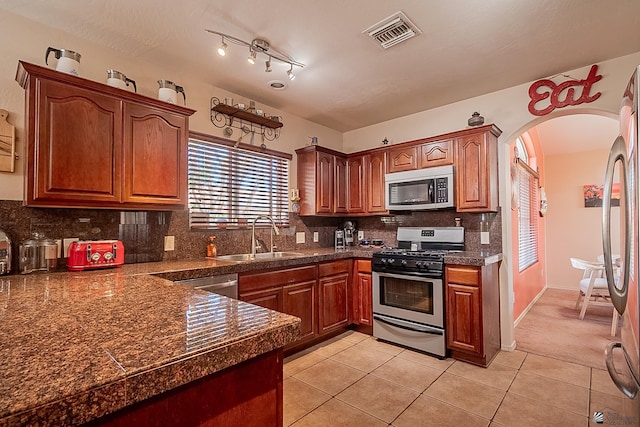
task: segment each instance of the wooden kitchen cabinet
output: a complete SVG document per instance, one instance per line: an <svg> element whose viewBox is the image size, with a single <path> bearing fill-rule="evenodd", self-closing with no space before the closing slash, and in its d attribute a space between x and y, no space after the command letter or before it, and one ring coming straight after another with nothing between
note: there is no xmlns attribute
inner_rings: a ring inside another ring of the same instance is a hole
<svg viewBox="0 0 640 427"><path fill-rule="evenodd" d="M446 293L446 318L445 331L447 338L447 347L450 351L452 357L458 359L483 366L488 366L500 349L500 321L498 272L499 262L485 266L445 265Z"/></svg>
<svg viewBox="0 0 640 427"><path fill-rule="evenodd" d="M406 146L388 149L387 154L387 172L389 173L413 170L418 169L418 147L414 145Z"/></svg>
<svg viewBox="0 0 640 427"><path fill-rule="evenodd" d="M352 285L352 308L353 312L352 323L359 325L373 327L372 300L372 277L371 260L354 260L354 270Z"/></svg>
<svg viewBox="0 0 640 427"><path fill-rule="evenodd" d="M195 110L167 103L86 79L20 61L15 79L25 90L25 104L26 112L25 135L27 154L25 165L25 205L39 207L77 207L131 209L182 209L187 201L187 156L188 118Z"/></svg>
<svg viewBox="0 0 640 427"><path fill-rule="evenodd" d="M351 214L367 213L366 196L367 192L365 186L366 181L365 168L365 156L354 156L348 158L348 164L347 177L348 183L346 187L348 191L347 195L348 201L347 211Z"/></svg>
<svg viewBox="0 0 640 427"><path fill-rule="evenodd" d="M418 163L418 168L424 168L449 165L454 165L454 146L452 138L441 141L434 141L422 144L418 148L419 152Z"/></svg>
<svg viewBox="0 0 640 427"><path fill-rule="evenodd" d="M498 183L498 161L497 138L502 132L492 124L475 129L470 133L462 135L455 139L456 152L455 165L455 177L456 211L461 212L478 212L497 211L499 206L498 195L499 190Z"/></svg>
<svg viewBox="0 0 640 427"><path fill-rule="evenodd" d="M364 162L366 174L365 177L367 192L367 212L374 214L383 214L388 213L385 202L385 176L386 170L385 153L381 151L364 155Z"/></svg>
<svg viewBox="0 0 640 427"><path fill-rule="evenodd" d="M287 345L285 349L291 348L313 339L317 336L317 314L316 310L317 304L316 289L317 277L315 264L295 268L245 273L240 273L238 279L238 291L240 300L301 318L301 333L298 340Z"/></svg>
<svg viewBox="0 0 640 427"><path fill-rule="evenodd" d="M349 319L348 290L350 271L350 260L341 260L325 263L318 264L318 333L321 335L329 333L341 327L348 325Z"/></svg>
<svg viewBox="0 0 640 427"><path fill-rule="evenodd" d="M347 212L347 167L346 158L342 153L319 146L310 146L296 150L298 165L297 181L300 194L300 216L317 215L328 215L343 214ZM336 157L338 160L338 167L336 167Z"/></svg>

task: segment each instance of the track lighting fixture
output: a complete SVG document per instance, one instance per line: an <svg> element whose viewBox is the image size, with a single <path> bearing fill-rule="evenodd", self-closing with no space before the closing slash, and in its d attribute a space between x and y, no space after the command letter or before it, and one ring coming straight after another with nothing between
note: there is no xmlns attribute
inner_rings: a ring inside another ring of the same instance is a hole
<svg viewBox="0 0 640 427"><path fill-rule="evenodd" d="M249 57L247 59L250 64L254 65L256 61L256 51L251 49Z"/></svg>
<svg viewBox="0 0 640 427"><path fill-rule="evenodd" d="M222 42L217 51L220 56L225 56L228 45L225 43L224 38L223 36L222 38Z"/></svg>
<svg viewBox="0 0 640 427"><path fill-rule="evenodd" d="M257 38L249 42L213 30L205 29L205 31L221 36L222 41L218 50L219 56L225 56L228 45L224 42L226 40L235 44L249 48L249 55L247 59L250 64L255 64L258 52L263 54L269 58L265 61L265 72L272 72L271 64L272 59L290 65L290 69L286 73L290 80L296 79L292 67L296 66L301 68L305 65L296 61L289 56L280 52L271 46L266 40Z"/></svg>

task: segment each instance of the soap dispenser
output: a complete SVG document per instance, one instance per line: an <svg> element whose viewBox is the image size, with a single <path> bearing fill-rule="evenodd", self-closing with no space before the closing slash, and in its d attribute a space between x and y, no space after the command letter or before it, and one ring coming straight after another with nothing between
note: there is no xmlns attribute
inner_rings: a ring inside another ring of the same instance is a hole
<svg viewBox="0 0 640 427"><path fill-rule="evenodd" d="M209 236L209 242L207 246L207 257L211 258L216 257L217 253L217 250L216 246L214 242L215 236Z"/></svg>

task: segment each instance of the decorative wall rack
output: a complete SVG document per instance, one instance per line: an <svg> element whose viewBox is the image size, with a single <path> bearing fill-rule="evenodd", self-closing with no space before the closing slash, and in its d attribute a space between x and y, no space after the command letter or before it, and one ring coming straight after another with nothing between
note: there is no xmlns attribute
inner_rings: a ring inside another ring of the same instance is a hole
<svg viewBox="0 0 640 427"><path fill-rule="evenodd" d="M230 105L223 103L218 97L211 97L211 121L217 128L233 128L241 130L240 139L246 135L251 134L253 144L253 137L257 134L261 138L272 142L280 136L280 130L284 124L277 118L267 117L239 107L238 104ZM225 133L225 136L230 137L233 132Z"/></svg>

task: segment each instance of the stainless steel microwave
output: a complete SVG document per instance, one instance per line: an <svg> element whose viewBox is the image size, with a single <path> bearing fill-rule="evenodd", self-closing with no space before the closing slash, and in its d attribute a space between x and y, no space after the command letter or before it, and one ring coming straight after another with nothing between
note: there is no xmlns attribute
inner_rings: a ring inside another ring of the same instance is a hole
<svg viewBox="0 0 640 427"><path fill-rule="evenodd" d="M387 210L421 210L446 208L455 206L454 199L453 166L449 165L409 171L385 174L385 202Z"/></svg>

